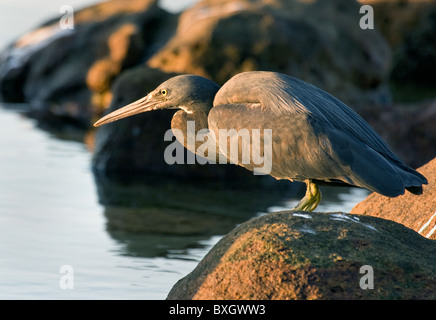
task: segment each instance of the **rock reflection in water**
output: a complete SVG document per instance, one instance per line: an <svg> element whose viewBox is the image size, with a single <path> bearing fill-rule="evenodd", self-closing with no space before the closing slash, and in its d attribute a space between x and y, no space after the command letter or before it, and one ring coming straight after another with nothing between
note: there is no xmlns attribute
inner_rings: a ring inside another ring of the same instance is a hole
<svg viewBox="0 0 436 320"><path fill-rule="evenodd" d="M207 245L207 240L214 236L226 234L236 226L270 207L276 203L301 191L304 185L287 181L277 181L273 179L263 179L262 183L254 185L240 184L234 181L188 181L158 177L141 178L141 181L130 179L121 181L94 175L100 203L105 207L104 213L107 220L106 225L107 231L112 238L125 245L124 255L144 257L170 256L174 258L178 256L182 259L190 259L186 254L190 249L203 248Z"/></svg>

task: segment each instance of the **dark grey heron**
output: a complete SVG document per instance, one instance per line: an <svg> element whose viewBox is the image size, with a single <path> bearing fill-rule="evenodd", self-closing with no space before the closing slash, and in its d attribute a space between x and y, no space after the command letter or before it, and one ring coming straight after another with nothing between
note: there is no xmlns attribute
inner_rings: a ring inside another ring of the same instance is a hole
<svg viewBox="0 0 436 320"><path fill-rule="evenodd" d="M272 152L270 175L278 179L285 179L305 182L307 186L305 196L294 209L298 210L313 211L322 198L317 184L330 184L362 187L389 197L395 197L405 193L405 189L415 194L422 194L422 185L428 183L425 177L402 162L375 131L355 112L338 99L315 86L290 76L273 72L256 71L240 73L232 78L221 87L211 80L195 75L180 75L167 80L146 96L105 116L94 124L98 126L143 112L162 109L181 109L172 117L171 128L180 130L184 134L175 136L186 148L197 154L203 139L188 142L185 136L190 133L187 122L195 121L195 133L206 132L208 143L214 145L204 157L217 159L224 154L228 158L228 150L224 150L235 136L228 138L225 144L218 143L219 131L222 129L238 131L245 128L250 132L249 136L236 136L237 141L248 143L249 147L265 152L265 142ZM253 160L242 163L240 154L236 163L250 170L255 170L257 165ZM258 147L253 145L253 129L259 130L261 143ZM265 129L271 129L272 135L269 140L264 134ZM242 153L242 147L238 146L238 153Z"/></svg>

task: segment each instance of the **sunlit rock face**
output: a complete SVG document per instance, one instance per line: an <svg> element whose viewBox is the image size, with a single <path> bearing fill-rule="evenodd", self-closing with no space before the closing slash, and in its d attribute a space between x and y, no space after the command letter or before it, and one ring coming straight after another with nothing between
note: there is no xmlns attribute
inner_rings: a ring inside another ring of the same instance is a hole
<svg viewBox="0 0 436 320"><path fill-rule="evenodd" d="M386 299L435 299L436 285L434 257L436 248L434 242L424 238L414 231L392 221L367 216L338 213L313 213L283 211L270 214L247 221L229 233L217 243L192 272L175 284L169 294L167 299L246 300L274 300L295 299L299 300Z"/></svg>

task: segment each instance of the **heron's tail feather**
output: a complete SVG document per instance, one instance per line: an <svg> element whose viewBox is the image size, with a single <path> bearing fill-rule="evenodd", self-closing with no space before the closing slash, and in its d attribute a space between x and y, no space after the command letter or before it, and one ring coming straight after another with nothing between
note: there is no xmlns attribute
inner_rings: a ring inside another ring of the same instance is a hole
<svg viewBox="0 0 436 320"><path fill-rule="evenodd" d="M416 195L421 195L423 193L423 189L422 186L413 186L409 187L405 187L407 188L405 189L412 193Z"/></svg>
<svg viewBox="0 0 436 320"><path fill-rule="evenodd" d="M395 161L388 159L383 155L368 147L365 149L353 147L352 141L349 155L352 160L347 162L351 164L352 174L348 176L353 184L363 187L389 197L395 197L404 194L405 190L417 195L422 194L423 190L422 185L428 183L427 179L421 174L399 160Z"/></svg>
<svg viewBox="0 0 436 320"><path fill-rule="evenodd" d="M428 184L428 182L426 178L420 173L408 166L403 163L400 163L396 169L397 169L398 173L402 176L405 188L407 190L412 193L416 195L419 195L423 193L423 190L422 185L424 184Z"/></svg>
<svg viewBox="0 0 436 320"><path fill-rule="evenodd" d="M354 160L351 165L352 173L350 177L352 181L355 185L363 187L381 194L388 197L395 197L404 194L404 186L402 177L397 172L383 157L368 147L363 158L358 154L354 154L353 159Z"/></svg>
<svg viewBox="0 0 436 320"><path fill-rule="evenodd" d="M337 143L334 147L337 149L337 153L343 162L350 165L351 169L351 173L348 177L352 184L374 191L388 197L395 197L404 194L406 190L417 195L422 194L423 190L422 185L428 183L427 179L421 174L410 167L397 158L390 157L390 154L384 154L377 151L368 146L361 145L358 141L350 139L343 144L343 149L338 149L341 145ZM343 136L336 136L334 141L343 141Z"/></svg>

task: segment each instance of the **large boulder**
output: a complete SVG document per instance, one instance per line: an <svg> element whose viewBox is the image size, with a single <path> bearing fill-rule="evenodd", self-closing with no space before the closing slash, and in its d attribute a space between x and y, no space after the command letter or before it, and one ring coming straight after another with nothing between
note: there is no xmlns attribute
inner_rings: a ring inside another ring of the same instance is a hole
<svg viewBox="0 0 436 320"><path fill-rule="evenodd" d="M357 214L378 217L394 221L414 230L423 236L430 239L436 240L436 158L417 170L428 179L429 184L424 186L424 190L422 195L415 195L408 192L401 196L394 198L390 198L374 193L370 194L366 199L358 204L352 209L351 214Z"/></svg>
<svg viewBox="0 0 436 320"><path fill-rule="evenodd" d="M178 282L168 294L168 299L329 299L436 299L436 243L421 236L412 230L394 222L374 217L336 213L321 213L291 212L287 211L268 214L245 222L224 237L217 243L192 272Z"/></svg>

